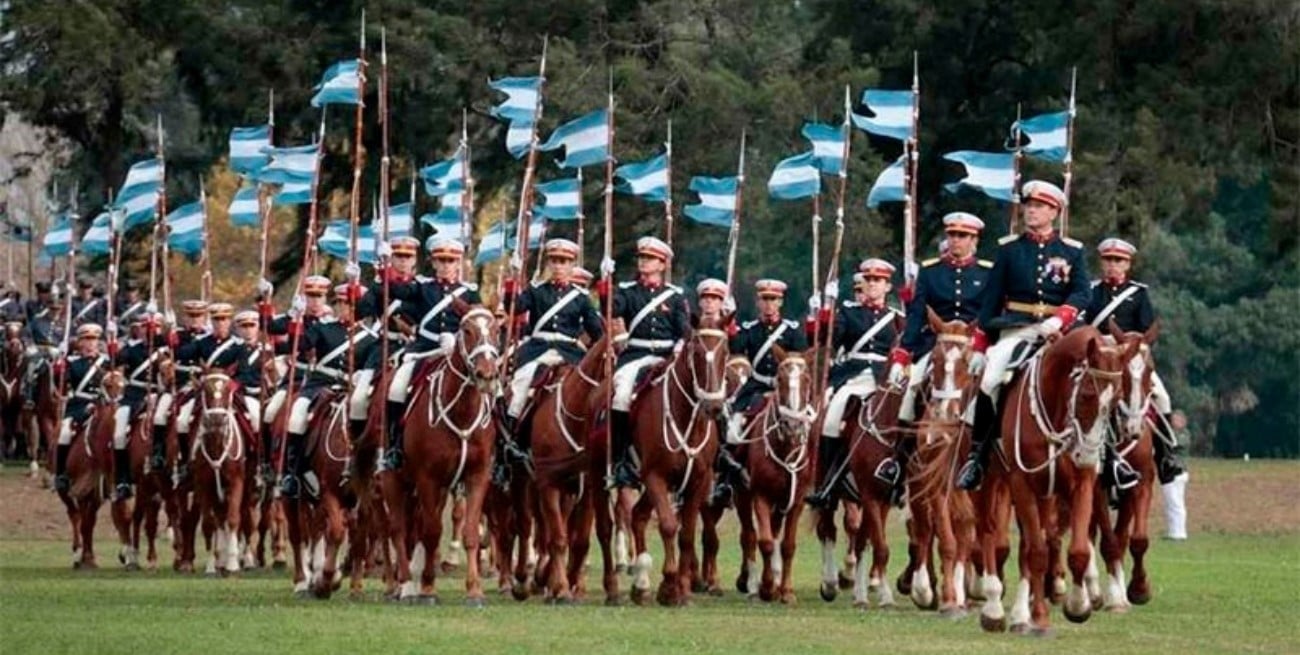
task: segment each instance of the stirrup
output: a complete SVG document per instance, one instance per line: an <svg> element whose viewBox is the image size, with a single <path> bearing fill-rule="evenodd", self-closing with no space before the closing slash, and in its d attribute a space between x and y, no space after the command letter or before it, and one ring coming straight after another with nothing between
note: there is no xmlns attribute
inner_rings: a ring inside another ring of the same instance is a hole
<svg viewBox="0 0 1300 655"><path fill-rule="evenodd" d="M315 499L319 498L320 494L320 485L319 480L314 471L305 471L301 476L301 490L307 494L310 498Z"/></svg>
<svg viewBox="0 0 1300 655"><path fill-rule="evenodd" d="M57 492L66 492L70 491L71 483L70 477L65 473L61 474L57 474L54 478L54 490Z"/></svg>
<svg viewBox="0 0 1300 655"><path fill-rule="evenodd" d="M116 501L124 501L133 497L132 484L123 482L117 484L115 488L114 499Z"/></svg>
<svg viewBox="0 0 1300 655"><path fill-rule="evenodd" d="M895 487L899 482L901 471L896 459L892 457L887 457L878 464L873 476L878 480L884 483Z"/></svg>
<svg viewBox="0 0 1300 655"><path fill-rule="evenodd" d="M974 490L980 486L983 476L983 471L982 467L976 460L970 459L963 466L958 475L957 484L958 488L968 491Z"/></svg>
<svg viewBox="0 0 1300 655"><path fill-rule="evenodd" d="M385 454L384 463L385 461L385 470L396 470L402 467L404 458L402 450L398 448L389 448Z"/></svg>
<svg viewBox="0 0 1300 655"><path fill-rule="evenodd" d="M714 506L726 506L730 504L734 495L734 491L731 485L723 479L715 479L714 485L710 495L709 505Z"/></svg>
<svg viewBox="0 0 1300 655"><path fill-rule="evenodd" d="M281 494L284 498L295 499L299 497L299 482L296 475L290 474L285 474L280 482L278 488Z"/></svg>
<svg viewBox="0 0 1300 655"><path fill-rule="evenodd" d="M1137 486L1141 480L1141 474L1134 469L1124 460L1117 458L1112 464L1112 473L1115 485L1118 490L1125 491Z"/></svg>

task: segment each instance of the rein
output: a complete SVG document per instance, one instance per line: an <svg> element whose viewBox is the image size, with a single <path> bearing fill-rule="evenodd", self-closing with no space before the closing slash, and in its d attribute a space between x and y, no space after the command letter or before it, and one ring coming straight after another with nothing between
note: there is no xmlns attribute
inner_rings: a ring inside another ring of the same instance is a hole
<svg viewBox="0 0 1300 655"><path fill-rule="evenodd" d="M466 349L465 329L471 320L485 317L492 318L492 314L484 308L475 308L466 313L461 320L461 333L457 339L456 352L446 358L430 378L427 417L429 427L434 428L444 423L458 439L460 454L455 474L449 486L454 487L460 480L467 458L468 441L475 433L488 426L491 420L491 406L488 394L478 392L478 409L473 419L466 425L457 425L450 414L458 407L467 389L477 389L477 385L471 373L457 368L456 363L457 358L467 365L480 356L490 357L494 363L499 356L499 351L482 325L478 324L483 335L483 340L471 349ZM444 384L448 379L448 371L460 381L450 402L443 402Z"/></svg>
<svg viewBox="0 0 1300 655"><path fill-rule="evenodd" d="M726 399L725 379L721 383L717 392L700 388L699 375L691 357L684 361L680 361L671 366L667 375L668 380L661 385L663 390L661 428L665 449L671 453L683 453L687 459L686 469L677 493L679 497L685 490L693 472L696 457L711 441L711 431L706 430L704 439L697 445L691 446L689 438L690 431L695 425L704 401L721 401ZM694 331L692 342L699 342L701 337L713 337L719 339L720 346L707 349L705 353L706 364L717 362L717 351L726 347L726 333L718 329L705 328ZM671 392L674 388L690 409L689 417L684 429L679 428L674 418L674 399ZM685 388L678 370L683 362L690 371L693 395ZM709 367L705 382L712 385L721 381L714 379L714 369Z"/></svg>

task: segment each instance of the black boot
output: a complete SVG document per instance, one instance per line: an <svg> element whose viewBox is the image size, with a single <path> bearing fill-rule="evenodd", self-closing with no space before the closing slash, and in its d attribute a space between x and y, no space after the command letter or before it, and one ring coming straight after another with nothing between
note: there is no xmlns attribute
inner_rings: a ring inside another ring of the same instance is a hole
<svg viewBox="0 0 1300 655"><path fill-rule="evenodd" d="M127 448L113 450L114 466L116 482L114 500L123 501L132 497L132 484L129 452Z"/></svg>
<svg viewBox="0 0 1300 655"><path fill-rule="evenodd" d="M714 464L715 475L710 504L716 506L727 506L731 501L736 487L748 485L748 473L740 462L736 460L730 449L729 445L723 444L719 448Z"/></svg>
<svg viewBox="0 0 1300 655"><path fill-rule="evenodd" d="M187 479L189 474L189 458L190 452L189 447L190 445L188 433L177 432L177 454L176 469L174 478L177 484Z"/></svg>
<svg viewBox="0 0 1300 655"><path fill-rule="evenodd" d="M981 394L977 400L975 424L972 430L972 448L967 460L958 474L957 484L958 488L969 491L976 489L982 481L988 454L996 440L996 412L991 399Z"/></svg>
<svg viewBox="0 0 1300 655"><path fill-rule="evenodd" d="M614 463L614 469L608 487L634 487L640 484L639 476L635 464L632 460L631 446L632 438L629 423L629 418L626 412L614 410L610 412L611 456Z"/></svg>
<svg viewBox="0 0 1300 655"><path fill-rule="evenodd" d="M501 445L505 463L523 464L527 462L529 458L527 447L522 441L523 435L518 434L518 419L503 413L500 417L500 422Z"/></svg>
<svg viewBox="0 0 1300 655"><path fill-rule="evenodd" d="M388 401L387 415L389 436L387 448L385 455L385 465L387 469L394 470L401 468L404 460L402 418L405 408L404 404L392 401Z"/></svg>
<svg viewBox="0 0 1300 655"><path fill-rule="evenodd" d="M890 485L890 503L897 507L902 508L906 487L905 473L908 454L908 444L912 442L906 439L898 438L894 443L892 456L883 460L877 468L874 475L879 480Z"/></svg>
<svg viewBox="0 0 1300 655"><path fill-rule="evenodd" d="M300 494L300 486L299 473L302 443L301 435L290 434L288 436L288 441L280 488L283 497L296 500Z"/></svg>
<svg viewBox="0 0 1300 655"><path fill-rule="evenodd" d="M66 472L68 459L71 448L71 444L58 444L56 447L54 489L59 492L68 492L70 489L70 480Z"/></svg>
<svg viewBox="0 0 1300 655"><path fill-rule="evenodd" d="M1170 442L1165 437L1173 438L1169 416L1163 416L1163 425L1153 435L1153 444L1157 467L1158 479L1162 485L1171 483L1176 477L1187 471L1178 455L1170 446Z"/></svg>
<svg viewBox="0 0 1300 655"><path fill-rule="evenodd" d="M152 433L151 453L150 466L153 471L161 471L166 466L166 437L168 432L167 427L153 426Z"/></svg>
<svg viewBox="0 0 1300 655"><path fill-rule="evenodd" d="M837 500L839 483L841 478L840 473L848 456L848 445L843 438L829 438L823 435L819 442L817 465L817 479L819 485L815 492L804 499L811 507L822 510L833 508Z"/></svg>

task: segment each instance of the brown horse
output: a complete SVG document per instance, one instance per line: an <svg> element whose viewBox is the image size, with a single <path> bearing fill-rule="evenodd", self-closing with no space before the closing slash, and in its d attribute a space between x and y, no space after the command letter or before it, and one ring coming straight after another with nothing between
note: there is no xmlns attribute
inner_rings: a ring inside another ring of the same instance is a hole
<svg viewBox="0 0 1300 655"><path fill-rule="evenodd" d="M112 441L117 403L125 384L121 373L109 372L104 377L99 394L92 406L90 415L82 425L75 427L67 464L67 473L71 481L69 491L59 491L60 500L64 503L72 531L73 567L91 569L98 568L94 547L94 533L98 511L106 496L113 479ZM114 523L119 518L114 511Z"/></svg>
<svg viewBox="0 0 1300 655"><path fill-rule="evenodd" d="M959 618L965 615L968 567L975 538L974 508L969 493L955 486L955 473L970 448L970 435L963 417L978 391L978 379L969 369L973 355L973 326L960 321L945 322L927 307L927 321L937 340L931 356L926 409L916 431L916 455L909 463L909 505L918 560L913 574L910 594L917 607L930 608L935 602L931 579L933 545L937 539L940 568L938 606L941 616Z"/></svg>
<svg viewBox="0 0 1300 655"><path fill-rule="evenodd" d="M271 566L278 571L286 566L288 525L282 502L273 489L273 481L262 477L261 462L270 460L262 457L262 452L271 447L269 435L263 434L259 419L252 428L249 457L246 458L245 479L257 481L243 504L245 510L241 525L246 548L243 560L243 569L268 567L266 550L269 542L271 550ZM261 407L266 405L266 390L276 389L280 379L280 371L271 352L263 350L258 361L261 374Z"/></svg>
<svg viewBox="0 0 1300 655"><path fill-rule="evenodd" d="M0 443L2 447L0 453L7 457L26 456L33 466L33 474L39 469L37 448L38 442L34 435L28 435L20 419L24 397L22 383L26 366L26 350L21 338L20 323L10 322L4 325L4 344L0 356ZM26 438L20 441L20 434Z"/></svg>
<svg viewBox="0 0 1300 655"><path fill-rule="evenodd" d="M1093 553L1088 536L1099 459L1107 421L1120 388L1123 364L1129 359L1120 347L1105 345L1097 329L1085 325L1070 331L1035 355L1003 392L1000 440L985 485L1009 488L1021 533L1020 579L1009 617L1013 631L1046 634L1050 629L1047 577L1050 562L1047 542L1058 534L1057 501L1063 502L1070 521L1069 567L1074 583L1063 606L1066 617L1073 622L1087 621L1093 609L1083 580ZM980 619L985 630L1000 631L1007 625L1001 601L1002 582L996 576L996 544L1010 528L995 509L981 517L980 533L984 575L981 587L986 599ZM1140 344L1134 343L1127 348L1136 351Z"/></svg>
<svg viewBox="0 0 1300 655"><path fill-rule="evenodd" d="M435 364L426 380L420 380L412 395L405 419L405 466L381 474L389 515L389 545L395 552L397 594L389 594L395 600L429 604L437 603L435 580L443 522L443 510L456 484L464 483L467 494L463 541L468 554L466 572L467 605L478 607L485 603L480 574L479 531L495 439L491 405L498 382L498 365L500 354L492 311L457 301L456 310L463 316L452 351ZM423 549L423 565L418 586L412 579L412 553ZM408 541L410 529L419 531ZM418 540L419 550L411 545Z"/></svg>
<svg viewBox="0 0 1300 655"><path fill-rule="evenodd" d="M1117 456L1124 458L1142 477L1134 488L1119 491L1119 510L1113 526L1104 493L1099 489L1094 502L1094 528L1100 533L1100 549L1108 575L1103 591L1089 588L1093 599L1100 597L1107 611L1124 612L1131 608L1131 604L1144 604L1150 601L1151 587L1145 564L1145 555L1149 545L1149 512L1157 476L1153 447L1154 431L1151 421L1154 362L1151 347L1159 335L1159 323L1154 324L1144 333L1120 331L1112 318L1109 324L1110 334L1131 358L1125 362L1121 398L1117 403L1114 421L1117 431L1115 448ZM1130 551L1133 558L1132 579L1126 587L1123 560L1125 550ZM1135 342L1139 346L1135 352L1129 348Z"/></svg>
<svg viewBox="0 0 1300 655"><path fill-rule="evenodd" d="M717 419L724 412L726 398L726 362L728 358L728 338L725 329L732 317L728 315L720 321L700 318L681 350L668 364L665 370L643 386L629 413L633 447L641 460L640 473L645 490L633 511L632 528L636 556L632 594L633 601L643 604L649 596L649 570L654 562L646 544L646 528L652 511L657 515L664 552L663 577L656 596L661 605L687 604L691 591L691 573L698 567L695 549L696 531L702 505L707 501L713 485L713 465L719 446ZM598 515L598 535L603 549L608 549L612 525L600 530L602 518ZM614 575L607 556L605 572L607 599L611 598L610 580ZM597 488L596 507L606 507L608 492ZM594 461L595 468L603 473L604 461ZM612 597L616 598L617 590L615 579Z"/></svg>
<svg viewBox="0 0 1300 655"><path fill-rule="evenodd" d="M778 600L785 604L795 604L796 598L792 584L799 521L803 508L803 498L813 481L816 438L809 435L817 412L812 402L812 377L808 361L800 354L788 354L777 345L772 351L778 364L774 380L774 391L763 401L764 406L748 425L742 438L750 481L748 487L738 493L736 506L741 529L742 565L741 580L736 584L767 602ZM755 544L763 559L761 579L756 570ZM780 536L780 550L776 551L776 538ZM777 575L781 581L774 587Z"/></svg>
<svg viewBox="0 0 1300 655"><path fill-rule="evenodd" d="M158 564L157 540L160 514L165 496L170 493L170 476L159 474L151 469L148 462L151 453L152 429L151 415L147 410L152 406L146 403L146 410L133 418L128 434L128 451L132 477L136 482L136 495L131 515L131 530L129 560L138 561L142 545L145 549L145 568L156 571ZM127 563L128 569L134 568L131 561Z"/></svg>
<svg viewBox="0 0 1300 655"><path fill-rule="evenodd" d="M33 386L34 406L29 410L24 410L25 417L23 421L29 436L29 447L35 452L37 448L36 440L43 444L46 457L45 466L46 471L53 471L61 410L61 402L55 387L56 383L52 365L58 354L50 354L49 349L37 349L37 356L27 358L27 378ZM32 466L32 477L41 477L39 466Z"/></svg>
<svg viewBox="0 0 1300 655"><path fill-rule="evenodd" d="M293 578L295 596L302 598L313 596L327 600L341 584L341 572L338 565L338 555L347 533L348 524L345 509L351 499L351 489L344 486L344 477L353 451L348 434L347 394L336 388L321 393L313 402L312 417L305 439L304 453L309 467L319 480L319 497L311 500L305 492L296 499L282 499L288 520L290 545L295 562Z"/></svg>
<svg viewBox="0 0 1300 655"><path fill-rule="evenodd" d="M208 371L200 378L195 409L198 424L192 450L195 507L201 520L209 558L205 571L207 575L236 575L241 569L241 525L244 498L245 470L249 456L249 436L237 417L242 399L237 385L225 371Z"/></svg>

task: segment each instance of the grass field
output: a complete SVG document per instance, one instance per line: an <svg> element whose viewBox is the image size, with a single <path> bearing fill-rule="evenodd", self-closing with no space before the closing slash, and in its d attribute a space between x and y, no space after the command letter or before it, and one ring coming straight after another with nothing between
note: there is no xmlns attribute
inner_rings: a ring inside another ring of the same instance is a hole
<svg viewBox="0 0 1300 655"><path fill-rule="evenodd" d="M935 653L1039 653L1048 648L1074 653L1300 653L1300 512L1295 501L1300 487L1300 463L1195 461L1188 499L1192 535L1187 543L1154 540L1149 560L1154 580L1154 601L1123 616L1099 613L1083 625L1070 624L1054 609L1055 640L1049 642L980 632L976 614L954 623L915 609L901 596L899 609L854 611L846 594L830 605L818 599L815 537L805 528L796 570L798 607L766 606L729 593L723 599L698 598L691 608L574 606L550 607L535 599L523 604L493 594L485 610L462 608L463 579L457 574L440 579L441 607L407 607L372 601L294 601L284 575L252 571L237 579L208 579L165 572L126 574L115 566L116 547L105 531L99 572L73 572L57 500L8 468L0 473L0 492L6 500L0 508L0 653L33 653L352 652L597 653L811 653L846 652ZM729 580L736 570L737 550L730 524L724 539L723 566ZM902 526L891 519L895 555L890 567L891 579L903 566ZM164 563L171 562L170 548L164 548Z"/></svg>

